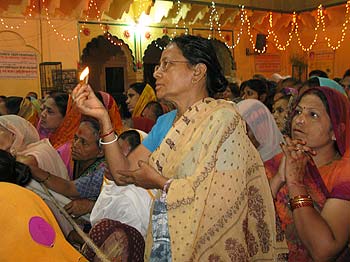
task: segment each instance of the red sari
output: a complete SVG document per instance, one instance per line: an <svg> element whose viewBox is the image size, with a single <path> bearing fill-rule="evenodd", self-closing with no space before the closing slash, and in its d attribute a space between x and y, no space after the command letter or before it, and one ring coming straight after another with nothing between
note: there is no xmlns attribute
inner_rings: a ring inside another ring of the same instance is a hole
<svg viewBox="0 0 350 262"><path fill-rule="evenodd" d="M336 137L336 145L341 158L326 165L318 168L310 163L307 164L306 170L306 174L304 178L304 183L308 191L314 202L314 206L317 211L321 212L328 198L335 198L345 200L350 200L350 164L349 151L350 127L349 123L350 111L350 104L347 98L337 91L326 87L317 87L307 90L306 93L317 90L323 93L327 100L329 107L329 114L334 132ZM301 262L312 261L311 257L299 238L294 223L292 213L289 206L289 198L287 186L283 186L277 194L276 205L277 212L280 220L282 229L287 240L289 251L289 261ZM350 261L350 255L349 250L348 248L338 257L337 261ZM267 173L270 178L278 172L278 165L268 167Z"/></svg>

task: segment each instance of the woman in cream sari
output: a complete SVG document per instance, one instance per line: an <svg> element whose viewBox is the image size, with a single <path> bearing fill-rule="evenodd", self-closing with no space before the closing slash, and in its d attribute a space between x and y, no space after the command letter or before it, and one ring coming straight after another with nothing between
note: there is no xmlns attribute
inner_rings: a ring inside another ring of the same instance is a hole
<svg viewBox="0 0 350 262"><path fill-rule="evenodd" d="M255 148L246 135L245 126L233 103L221 100L217 101L211 98L215 93L224 90L227 84L210 41L203 38L188 35L175 38L163 52L159 65L155 69L157 98L173 101L178 108L160 117L146 139L127 157L123 156L115 134L109 134L111 127L108 115L94 95L89 86L79 84L73 92L76 104L83 113L96 117L102 125L102 141L111 174L118 185L134 184L146 188L159 189L158 196L154 203L146 244L145 261L268 261L277 260L279 251L276 244L276 233L274 208L268 182L264 172L264 167Z"/></svg>

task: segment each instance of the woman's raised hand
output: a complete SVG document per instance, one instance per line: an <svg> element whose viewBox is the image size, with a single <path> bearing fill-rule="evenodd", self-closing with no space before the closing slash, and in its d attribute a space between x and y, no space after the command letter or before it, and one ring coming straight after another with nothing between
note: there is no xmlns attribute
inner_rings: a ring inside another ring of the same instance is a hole
<svg viewBox="0 0 350 262"><path fill-rule="evenodd" d="M286 143L281 145L283 151L285 156L285 166L284 171L287 184L303 185L303 179L305 174L305 170L307 162L309 161L313 162L312 156L316 155L316 152L306 145L306 142L301 140L293 140L289 137L285 137Z"/></svg>
<svg viewBox="0 0 350 262"><path fill-rule="evenodd" d="M95 95L94 92L90 86L91 85L83 84L78 84L74 89L72 92L72 97L75 104L78 108L81 113L86 115L91 116L97 119L101 119L106 112L108 115L107 111L103 105L100 101Z"/></svg>

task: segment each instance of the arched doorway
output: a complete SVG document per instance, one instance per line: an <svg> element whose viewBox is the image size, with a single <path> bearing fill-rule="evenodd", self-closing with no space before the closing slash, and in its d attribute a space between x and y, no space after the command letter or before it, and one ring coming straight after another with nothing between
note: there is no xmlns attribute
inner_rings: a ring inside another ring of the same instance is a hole
<svg viewBox="0 0 350 262"><path fill-rule="evenodd" d="M89 66L90 72L89 82L95 91L100 91L98 90L106 91L114 96L117 102L129 85L129 81L133 78L136 70L134 59L132 52L128 46L124 41L117 38L117 37L105 34L107 35L101 35L91 40L86 46L83 51L81 59L83 66Z"/></svg>

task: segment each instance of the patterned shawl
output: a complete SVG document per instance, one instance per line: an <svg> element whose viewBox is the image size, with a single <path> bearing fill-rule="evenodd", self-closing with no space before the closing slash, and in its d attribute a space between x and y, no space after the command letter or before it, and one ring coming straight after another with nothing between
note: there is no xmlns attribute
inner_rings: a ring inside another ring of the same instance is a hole
<svg viewBox="0 0 350 262"><path fill-rule="evenodd" d="M150 163L164 176L168 178L174 178L167 195L168 220L173 261L257 261L262 260L271 261L277 259L275 212L268 182L258 153L246 135L245 126L233 103L222 100L214 100L209 97L194 104L172 127L157 150L150 156ZM146 244L146 261L149 256L152 243L152 235L149 231Z"/></svg>
<svg viewBox="0 0 350 262"><path fill-rule="evenodd" d="M317 168L314 164L308 163L306 169L306 174L304 178L304 183L314 202L315 209L321 212L328 197L329 198L334 198L350 200L350 167L349 150L350 128L349 122L350 112L350 104L346 97L336 90L326 87L317 87L306 90L304 94L317 90L321 92L325 95L329 106L331 123L336 137L336 142L338 150L342 157L324 166ZM299 262L312 261L307 251L298 237L294 223L292 213L288 206L289 199L287 186L283 186L277 195L276 206L277 212L281 221L290 252L289 253L289 261L297 261ZM268 176L271 177L277 173L278 167L268 170ZM344 259L349 262L350 256Z"/></svg>

